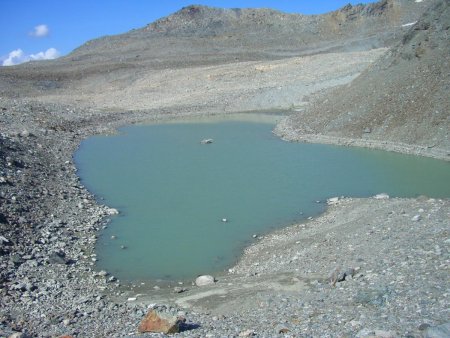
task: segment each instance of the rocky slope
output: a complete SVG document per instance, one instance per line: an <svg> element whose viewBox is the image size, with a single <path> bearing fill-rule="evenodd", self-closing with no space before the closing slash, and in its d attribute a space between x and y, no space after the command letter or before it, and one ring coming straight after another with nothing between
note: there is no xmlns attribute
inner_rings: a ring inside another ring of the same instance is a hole
<svg viewBox="0 0 450 338"><path fill-rule="evenodd" d="M413 25L399 43L394 46L388 53L372 65L348 86L339 88L315 97L309 109L291 117L287 123L290 130L290 137L294 139L301 134L314 134L370 140L402 142L408 144L418 144L431 148L438 147L450 152L450 98L449 94L450 84L450 1L437 1L418 22ZM279 133L289 134L287 130Z"/></svg>

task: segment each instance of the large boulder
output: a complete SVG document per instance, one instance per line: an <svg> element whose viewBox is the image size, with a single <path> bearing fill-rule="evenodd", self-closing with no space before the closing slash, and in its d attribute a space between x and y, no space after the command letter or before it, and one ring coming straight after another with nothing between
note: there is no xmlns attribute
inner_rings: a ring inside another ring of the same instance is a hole
<svg viewBox="0 0 450 338"><path fill-rule="evenodd" d="M197 277L195 281L196 286L203 286L210 285L215 283L215 279L213 276L207 275L204 275Z"/></svg>
<svg viewBox="0 0 450 338"><path fill-rule="evenodd" d="M173 315L169 313L162 312L155 309L151 309L144 318L139 325L138 330L141 333L149 332L169 334L176 333L180 332L180 325L183 321L183 319Z"/></svg>

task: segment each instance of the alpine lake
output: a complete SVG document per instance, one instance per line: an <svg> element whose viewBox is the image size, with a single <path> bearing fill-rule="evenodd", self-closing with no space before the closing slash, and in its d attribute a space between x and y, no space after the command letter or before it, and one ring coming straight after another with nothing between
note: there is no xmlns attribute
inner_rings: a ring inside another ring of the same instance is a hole
<svg viewBox="0 0 450 338"><path fill-rule="evenodd" d="M75 160L82 183L105 204L119 210L119 215L113 216L107 227L100 232L96 248L98 269L106 270L123 281L166 280L187 280L202 274L214 274L225 270L236 262L245 247L254 241L254 237L317 216L326 209L326 199L337 196L366 197L385 192L392 197L415 197L421 195L436 198L450 197L450 163L433 159L361 148L286 142L273 135L275 115L239 115L232 118L209 118L123 127L116 135L91 137L83 141L75 155ZM213 139L212 143L202 144L204 139Z"/></svg>

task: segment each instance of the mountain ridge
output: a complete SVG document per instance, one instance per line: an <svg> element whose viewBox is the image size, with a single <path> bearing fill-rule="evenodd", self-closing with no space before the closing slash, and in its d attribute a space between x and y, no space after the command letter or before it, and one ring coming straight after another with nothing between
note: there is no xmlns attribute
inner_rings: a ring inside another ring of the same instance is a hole
<svg viewBox="0 0 450 338"><path fill-rule="evenodd" d="M180 52L173 47L161 46L160 40L168 41L173 45L183 45L189 55L191 50L179 40L194 39L195 49L215 49L219 52L233 55L230 59L248 60L286 57L305 54L308 49L319 51L337 51L340 47L337 41L352 40L354 43L345 47L349 50L377 48L389 45L402 30L401 25L417 18L427 5L420 3L413 3L403 0L382 0L382 1L365 5L347 6L333 12L317 15L290 14L270 9L227 9L195 5L187 6L168 16L159 19L143 27L122 34L94 39L74 50L67 58L80 61L85 55L94 56L96 52L106 58L115 59L108 54L115 48L121 49L124 44L129 50L148 51L152 49L150 42L154 43L156 48L165 49L173 55ZM152 51L148 57L161 56L156 51Z"/></svg>
<svg viewBox="0 0 450 338"><path fill-rule="evenodd" d="M21 95L40 96L80 87L79 81L90 78L104 88L106 84L115 83L114 77L120 78L127 77L131 83L151 70L176 69L254 61L270 61L324 53L366 51L371 49L390 46L402 36L406 29L401 25L416 20L429 4L424 2L418 3L406 0L383 0L369 5L346 6L334 12L318 15L289 14L267 9L222 9L206 7L189 6L145 26L122 34L102 37L87 42L69 54L56 60L27 63L11 67L0 67L0 95L17 95L19 87ZM184 25L187 18L190 24ZM220 13L220 18L214 13Z"/></svg>

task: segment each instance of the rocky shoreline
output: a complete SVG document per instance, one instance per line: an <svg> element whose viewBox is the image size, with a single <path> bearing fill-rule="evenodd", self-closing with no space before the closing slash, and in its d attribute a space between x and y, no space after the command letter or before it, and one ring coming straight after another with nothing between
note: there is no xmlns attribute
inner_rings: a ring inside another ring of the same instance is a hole
<svg viewBox="0 0 450 338"><path fill-rule="evenodd" d="M438 147L432 144L425 146L388 141L384 140L384 141L373 139L365 138L356 139L347 137L324 135L317 133L304 133L300 130L296 130L289 121L289 117L286 117L278 123L274 131L274 133L284 140L291 142L302 142L313 143L332 144L342 146L351 146L368 148L419 156L428 157L446 161L450 161L450 150Z"/></svg>
<svg viewBox="0 0 450 338"><path fill-rule="evenodd" d="M114 132L118 126L148 120L148 113L99 113L93 110L77 110L72 107L21 100L1 99L0 176L1 195L0 280L1 289L0 336L58 337L65 335L84 337L116 337L137 336L136 329L149 307L165 304L168 310L186 317L181 336L207 337L226 336L369 336L420 336L427 328L447 322L449 317L448 276L450 202L446 200L419 199L343 199L317 220L278 231L262 238L254 245L247 249L239 263L213 285L201 288L186 285L186 292L174 293L174 287L148 291L129 301L134 291L120 289L120 282L107 273L96 271L94 246L98 233L114 210L100 204L80 183L72 157L80 142L89 135ZM333 288L326 279L335 268L337 273L354 270ZM152 115L155 120L180 114Z"/></svg>

